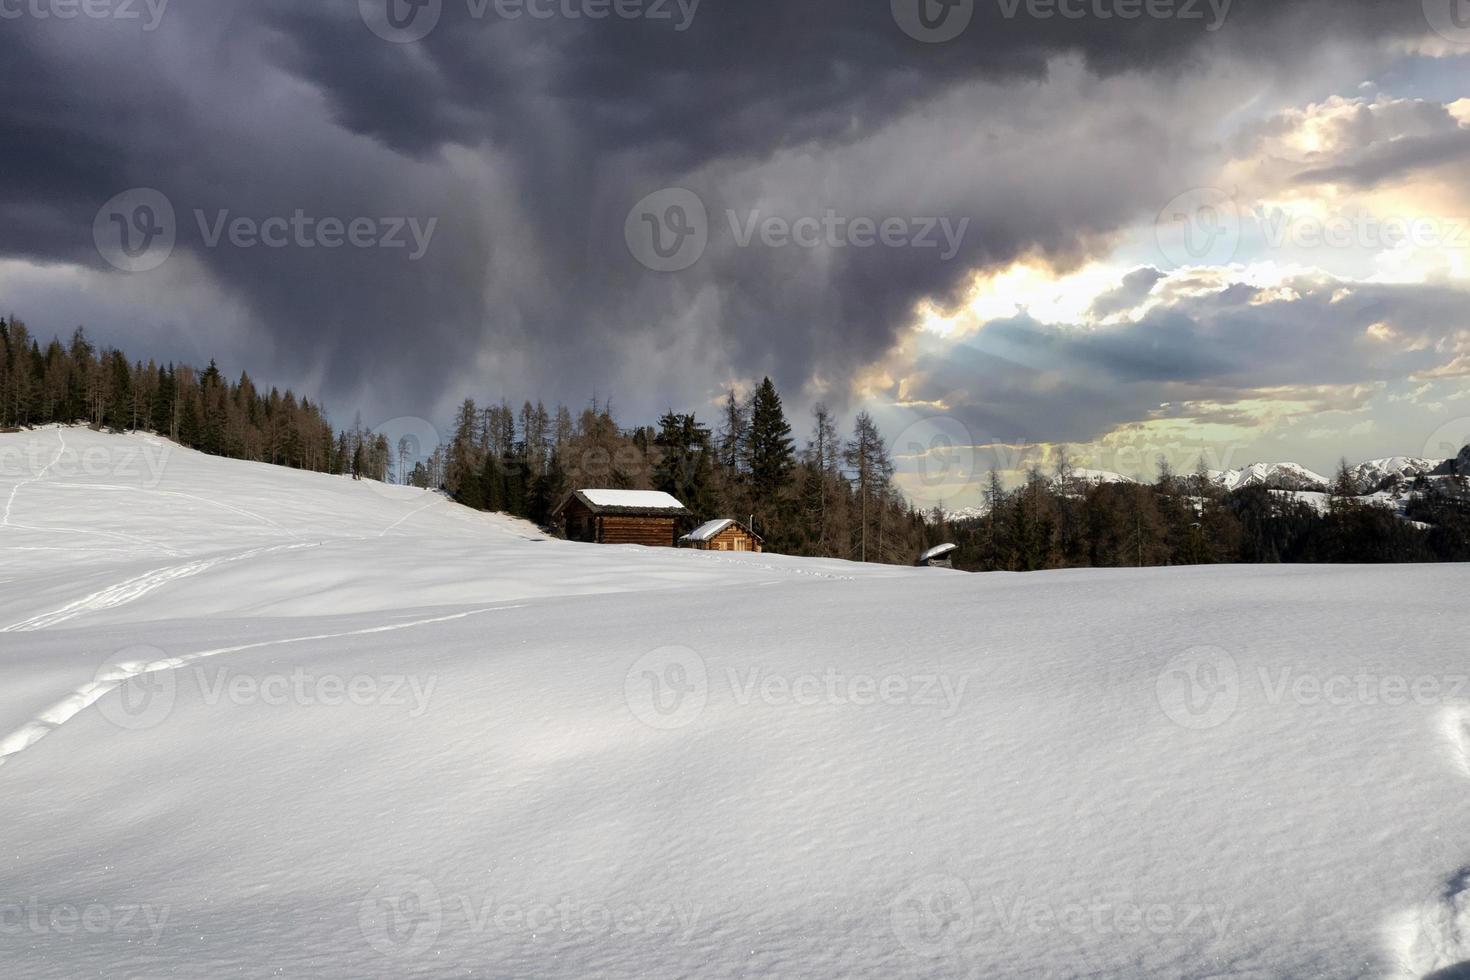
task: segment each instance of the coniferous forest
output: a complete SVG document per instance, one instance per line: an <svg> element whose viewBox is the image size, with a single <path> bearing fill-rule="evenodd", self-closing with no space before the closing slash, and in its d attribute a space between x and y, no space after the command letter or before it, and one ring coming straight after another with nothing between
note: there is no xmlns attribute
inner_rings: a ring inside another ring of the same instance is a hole
<svg viewBox="0 0 1470 980"><path fill-rule="evenodd" d="M1164 467L1155 483L1101 483L1032 469L1020 486L1008 488L992 473L984 489L984 515L953 522L939 507L926 513L911 505L895 485L893 453L870 415L860 412L850 432L842 432L828 408L817 404L803 434L795 432L773 382L765 378L747 399L730 392L716 419L670 409L652 425L622 426L609 402L595 402L575 413L561 405L462 402L447 441L420 451L360 425L335 430L321 404L275 388L262 389L244 372L232 381L212 361L203 369L131 359L122 351L96 347L79 327L66 345L56 338L42 345L19 319L0 320L0 431L51 423L85 423L101 429L150 431L207 454L442 490L466 507L510 513L545 526L558 502L573 488L661 489L681 499L693 514L690 525L721 516L748 522L772 552L908 565L931 544L955 542L955 567L975 571L1025 571L1055 568L1294 562L1470 561L1470 453L1451 463L1445 478L1415 480L1401 515L1361 498L1379 487L1353 486L1344 466L1325 509L1258 485L1227 493L1204 473L1177 477Z"/></svg>

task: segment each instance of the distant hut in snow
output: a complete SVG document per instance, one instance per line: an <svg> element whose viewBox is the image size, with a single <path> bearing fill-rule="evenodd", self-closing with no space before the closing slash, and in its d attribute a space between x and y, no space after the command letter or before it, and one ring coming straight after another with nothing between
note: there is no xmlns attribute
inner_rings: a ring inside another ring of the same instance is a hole
<svg viewBox="0 0 1470 980"><path fill-rule="evenodd" d="M714 551L763 552L763 540L741 522L727 518L707 522L679 539L680 547Z"/></svg>
<svg viewBox="0 0 1470 980"><path fill-rule="evenodd" d="M634 544L655 547L674 547L677 521L691 513L675 497L659 491L601 489L583 489L571 493L553 512L552 519L568 540L604 544Z"/></svg>
<svg viewBox="0 0 1470 980"><path fill-rule="evenodd" d="M916 565L920 567L932 567L953 568L952 555L958 549L957 545L950 543L938 545L929 549L919 556Z"/></svg>

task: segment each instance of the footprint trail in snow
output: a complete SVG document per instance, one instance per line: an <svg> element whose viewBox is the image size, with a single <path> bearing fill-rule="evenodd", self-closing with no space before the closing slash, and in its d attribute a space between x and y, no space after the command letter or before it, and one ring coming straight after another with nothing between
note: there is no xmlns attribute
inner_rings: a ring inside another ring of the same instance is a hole
<svg viewBox="0 0 1470 980"><path fill-rule="evenodd" d="M1399 980L1423 980L1461 975L1470 976L1470 864L1454 872L1436 898L1396 916L1389 925L1388 936L1392 954L1397 963ZM1453 764L1460 776L1470 779L1470 705L1445 708L1439 716L1439 727Z"/></svg>

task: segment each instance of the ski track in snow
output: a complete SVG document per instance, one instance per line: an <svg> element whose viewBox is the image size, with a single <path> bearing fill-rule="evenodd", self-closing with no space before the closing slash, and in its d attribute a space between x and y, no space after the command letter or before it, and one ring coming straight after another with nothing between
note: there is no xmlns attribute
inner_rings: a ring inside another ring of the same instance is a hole
<svg viewBox="0 0 1470 980"><path fill-rule="evenodd" d="M1389 923L1388 932L1392 955L1397 962L1399 980L1449 980L1454 977L1470 977L1470 864L1456 871L1447 881L1440 895L1434 900L1399 914ZM1470 778L1470 705L1446 707L1439 716L1439 726L1455 767L1461 776Z"/></svg>
<svg viewBox="0 0 1470 980"><path fill-rule="evenodd" d="M58 427L57 432L59 444L56 456L33 477L19 482L13 487L7 501L3 515L0 515L0 526L29 531L99 535L158 550L168 555L176 556L180 553L165 546L135 536L95 529L84 529L61 527L35 527L12 523L11 517L14 503L21 489L41 481L46 475L65 455L67 446L64 436L64 429Z"/></svg>
<svg viewBox="0 0 1470 980"><path fill-rule="evenodd" d="M0 629L0 633L34 631L57 625L89 611L114 608L136 600L170 582L196 575L220 565L248 559L271 553L317 546L303 543L255 548L237 554L213 557L153 570L107 587L52 611L34 616Z"/></svg>
<svg viewBox="0 0 1470 980"><path fill-rule="evenodd" d="M66 444L62 430L58 428L57 432L60 445L55 457L33 477L19 482L13 487L6 504L3 519L0 519L0 526L12 526L10 522L11 514L16 497L21 489L37 482L44 478L47 472L61 460L66 450Z"/></svg>
<svg viewBox="0 0 1470 980"><path fill-rule="evenodd" d="M384 537L391 531L402 525L411 518L436 503L436 499L432 499L404 515L395 521L378 534L379 537Z"/></svg>
<svg viewBox="0 0 1470 980"><path fill-rule="evenodd" d="M300 535L283 527L266 516L218 501L180 491L164 490L156 488L106 484L90 484L58 483L52 485L58 488L83 490L137 493L150 493L178 497L215 507L221 508L231 512L260 522L293 537L299 537Z"/></svg>
<svg viewBox="0 0 1470 980"><path fill-rule="evenodd" d="M103 531L96 529L74 528L55 526L38 527L28 525L10 524L5 525L17 530L25 530L43 533L57 533L91 535L100 536L114 539L161 552L166 555L175 557L181 554L178 550L143 538L118 532Z"/></svg>
<svg viewBox="0 0 1470 980"><path fill-rule="evenodd" d="M173 670L207 658L268 647L400 631L417 627L459 620L488 613L523 608L524 604L490 607L402 623L393 623L337 633L318 634L269 640L199 651L161 660L142 663L129 662L105 665L94 680L82 685L19 729L0 739L0 766L34 745L129 680L152 673Z"/></svg>

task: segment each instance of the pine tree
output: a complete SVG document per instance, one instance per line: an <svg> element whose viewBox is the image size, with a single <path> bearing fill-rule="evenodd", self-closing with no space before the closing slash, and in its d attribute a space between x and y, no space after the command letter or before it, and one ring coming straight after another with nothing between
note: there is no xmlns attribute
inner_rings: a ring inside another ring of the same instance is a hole
<svg viewBox="0 0 1470 980"><path fill-rule="evenodd" d="M878 514L886 499L886 490L894 471L894 467L883 439L870 415L865 411L859 413L855 421L853 435L844 453L844 459L856 492L859 512L859 533L858 554L861 561L868 561L870 516Z"/></svg>
<svg viewBox="0 0 1470 980"><path fill-rule="evenodd" d="M738 399L735 391L732 387L727 394L720 433L719 453L721 466L729 480L735 480L744 466L749 424L747 407Z"/></svg>
<svg viewBox="0 0 1470 980"><path fill-rule="evenodd" d="M758 499L771 500L786 485L795 463L791 428L785 417L780 397L770 379L765 377L752 398L747 440L750 480Z"/></svg>
<svg viewBox="0 0 1470 980"><path fill-rule="evenodd" d="M454 498L463 502L465 494L472 494L477 501L482 496L479 486L470 487L480 481L483 462L479 437L481 430L479 416L473 399L465 399L457 413L455 433L449 446L444 477L445 487ZM481 506L477 503L470 506Z"/></svg>
<svg viewBox="0 0 1470 980"><path fill-rule="evenodd" d="M670 493L686 505L700 522L718 516L719 504L714 491L711 438L708 428L699 424L694 414L680 414L669 410L659 420L659 427L652 440L653 462L651 477L653 489Z"/></svg>

